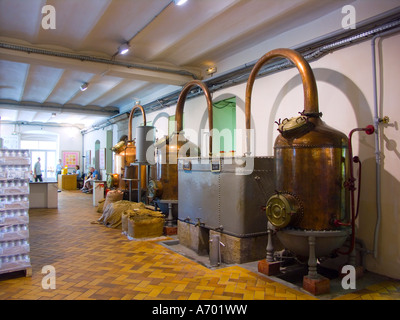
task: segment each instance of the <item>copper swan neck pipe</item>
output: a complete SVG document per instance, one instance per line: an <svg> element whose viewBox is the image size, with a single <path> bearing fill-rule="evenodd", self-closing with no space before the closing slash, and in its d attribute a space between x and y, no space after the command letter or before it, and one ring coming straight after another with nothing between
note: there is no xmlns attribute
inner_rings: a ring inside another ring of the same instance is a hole
<svg viewBox="0 0 400 320"><path fill-rule="evenodd" d="M245 113L246 129L250 129L251 125L251 98L253 86L256 77L262 66L268 61L274 58L279 57L287 58L289 60L296 66L302 78L304 94L304 114L318 114L319 112L317 88L315 78L310 66L306 60L295 50L282 48L270 51L260 58L253 68L251 73L247 82L245 102Z"/></svg>
<svg viewBox="0 0 400 320"><path fill-rule="evenodd" d="M183 113L184 105L187 95L192 87L199 86L203 91L206 97L208 110L208 116L210 136L209 137L209 154L212 155L212 139L213 119L212 100L211 95L208 88L202 81L198 80L192 80L185 85L182 90L179 96L177 103L176 109L175 120L177 124L177 133L181 132L183 128Z"/></svg>
<svg viewBox="0 0 400 320"><path fill-rule="evenodd" d="M135 105L131 111L129 116L128 137L128 141L132 141L132 123L133 115L136 109L140 109L142 113L143 118L143 122L145 126L146 124L146 118L145 111L143 107L144 106L139 105Z"/></svg>

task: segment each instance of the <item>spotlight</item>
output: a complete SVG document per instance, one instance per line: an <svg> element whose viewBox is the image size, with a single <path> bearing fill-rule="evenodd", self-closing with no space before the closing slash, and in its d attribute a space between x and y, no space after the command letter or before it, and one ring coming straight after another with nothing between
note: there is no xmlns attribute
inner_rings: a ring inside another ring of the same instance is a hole
<svg viewBox="0 0 400 320"><path fill-rule="evenodd" d="M85 91L88 87L89 84L86 82L84 83L80 86L80 90L83 91Z"/></svg>
<svg viewBox="0 0 400 320"><path fill-rule="evenodd" d="M186 0L174 0L174 3L179 6L182 5L188 1Z"/></svg>
<svg viewBox="0 0 400 320"><path fill-rule="evenodd" d="M127 42L123 44L118 48L118 53L124 55L122 54L126 54L129 50L130 46L128 43L128 42Z"/></svg>
<svg viewBox="0 0 400 320"><path fill-rule="evenodd" d="M217 69L214 65L213 67L209 67L206 71L208 75L213 75L217 70Z"/></svg>

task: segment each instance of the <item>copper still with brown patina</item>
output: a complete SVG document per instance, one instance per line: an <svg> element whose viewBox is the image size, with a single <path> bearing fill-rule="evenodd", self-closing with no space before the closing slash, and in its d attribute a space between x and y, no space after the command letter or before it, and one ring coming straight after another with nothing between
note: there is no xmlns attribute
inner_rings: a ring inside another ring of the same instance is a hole
<svg viewBox="0 0 400 320"><path fill-rule="evenodd" d="M200 156L200 148L188 140L185 136L183 130L183 111L186 98L191 89L197 86L202 89L206 97L207 103L210 134L210 153L212 149L212 139L211 134L213 126L212 109L212 102L211 95L207 86L202 82L198 80L194 80L187 83L183 88L179 96L177 103L175 116L176 124L176 130L171 136L163 138L155 143L156 161L156 167L155 178L149 182L149 193L151 198L159 198L163 200L178 200L178 158L183 157L196 157Z"/></svg>
<svg viewBox="0 0 400 320"><path fill-rule="evenodd" d="M251 94L255 78L261 67L268 61L274 58L285 58L289 60L296 66L300 73L303 85L304 95L304 111L300 113L300 116L278 122L279 135L276 139L274 146L274 169L276 194L270 197L267 203L266 211L269 222L279 229L287 227L303 230L314 230L318 231L339 229L333 223L335 219L349 220L349 194L344 185L347 175L347 137L342 133L330 127L323 122L319 110L317 89L314 75L307 61L296 51L289 49L276 49L265 54L255 65L248 80L246 91L246 125L249 130L250 128Z"/></svg>

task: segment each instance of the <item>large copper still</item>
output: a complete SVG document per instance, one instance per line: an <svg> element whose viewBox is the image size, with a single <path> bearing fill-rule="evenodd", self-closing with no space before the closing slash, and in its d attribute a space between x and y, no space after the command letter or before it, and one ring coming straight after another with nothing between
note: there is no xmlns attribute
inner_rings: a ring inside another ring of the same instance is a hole
<svg viewBox="0 0 400 320"><path fill-rule="evenodd" d="M344 185L347 175L348 139L344 134L326 125L322 120L319 111L316 82L311 68L307 62L298 52L288 49L276 49L265 54L255 65L248 79L246 91L246 128L250 129L251 95L255 78L260 69L267 61L277 57L289 59L297 68L300 73L303 85L304 95L304 109L299 116L289 119L279 120L278 127L279 135L276 139L274 147L274 163L275 185L276 194L270 197L266 206L266 211L269 222L279 230L293 229L298 230L326 231L339 229L334 220L349 221L349 194ZM332 244L336 247L342 244Z"/></svg>
<svg viewBox="0 0 400 320"><path fill-rule="evenodd" d="M111 148L111 152L112 150L114 154L113 160L114 166L113 170L114 174L118 175L119 179L122 175L124 169L125 163L125 151L128 137L126 135L122 135L124 136L121 136L119 142Z"/></svg>
<svg viewBox="0 0 400 320"><path fill-rule="evenodd" d="M187 95L192 88L196 86L200 87L203 91L207 100L209 127L210 131L209 146L210 154L212 151L212 130L213 126L212 107L212 102L211 95L207 86L202 82L198 80L194 80L187 83L183 88L179 96L177 103L175 116L176 124L176 131L170 136L160 140L155 143L156 170L155 175L155 180L149 181L149 191L151 198L158 198L164 201L170 200L174 201L178 200L178 157L196 157L200 156L200 150L198 146L186 139L183 130L183 113L184 105Z"/></svg>

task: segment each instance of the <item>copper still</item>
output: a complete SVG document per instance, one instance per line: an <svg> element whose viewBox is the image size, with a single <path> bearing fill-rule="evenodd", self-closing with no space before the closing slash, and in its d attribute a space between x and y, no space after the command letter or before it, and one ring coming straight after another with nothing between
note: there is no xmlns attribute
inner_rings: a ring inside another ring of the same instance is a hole
<svg viewBox="0 0 400 320"><path fill-rule="evenodd" d="M141 112L143 117L143 122L146 126L146 117L144 108L140 105L135 105L132 109L129 116L128 123L128 138L124 152L125 157L124 158L124 178L129 179L138 179L138 166L131 166L131 163L136 163L136 146L135 142L132 138L132 121L134 113L138 108ZM145 166L141 166L141 187L143 191L146 187L147 171ZM133 180L131 186L134 190L138 188L138 182Z"/></svg>
<svg viewBox="0 0 400 320"><path fill-rule="evenodd" d="M183 157L196 157L200 156L200 150L198 146L186 139L183 130L183 113L184 105L187 95L192 88L196 86L200 87L203 91L207 100L210 133L209 144L211 154L212 148L212 138L211 134L213 126L212 109L212 101L210 93L207 86L202 82L198 80L194 80L187 83L183 88L180 94L177 102L175 118L177 125L176 130L171 136L161 139L155 143L155 158L156 162L155 171L155 178L149 182L149 197L152 199L161 199L164 201L178 201L178 158Z"/></svg>
<svg viewBox="0 0 400 320"><path fill-rule="evenodd" d="M125 151L128 137L126 136L128 135L123 135L122 137L121 135L119 142L110 149L113 151L113 175L112 173L113 180L118 181L117 185L114 187L119 188L123 188L125 187L125 183L122 179L125 165Z"/></svg>
<svg viewBox="0 0 400 320"><path fill-rule="evenodd" d="M322 115L319 111L317 89L314 75L308 63L298 52L288 49L276 49L265 54L255 65L248 79L246 91L246 128L250 129L251 95L255 78L263 64L274 58L285 58L291 61L297 68L300 73L303 85L304 95L304 109L299 116L277 122L279 134L275 141L274 148L274 154L275 194L269 198L266 207L266 212L269 222L279 230L296 230L327 231L339 229L335 223L336 219L347 222L349 218L349 193L343 185L347 178L348 139L346 135L326 125L321 119ZM340 246L346 239L341 236L340 242L329 244L334 248L328 248L320 251L325 253ZM289 239L292 243L297 241L296 237Z"/></svg>

